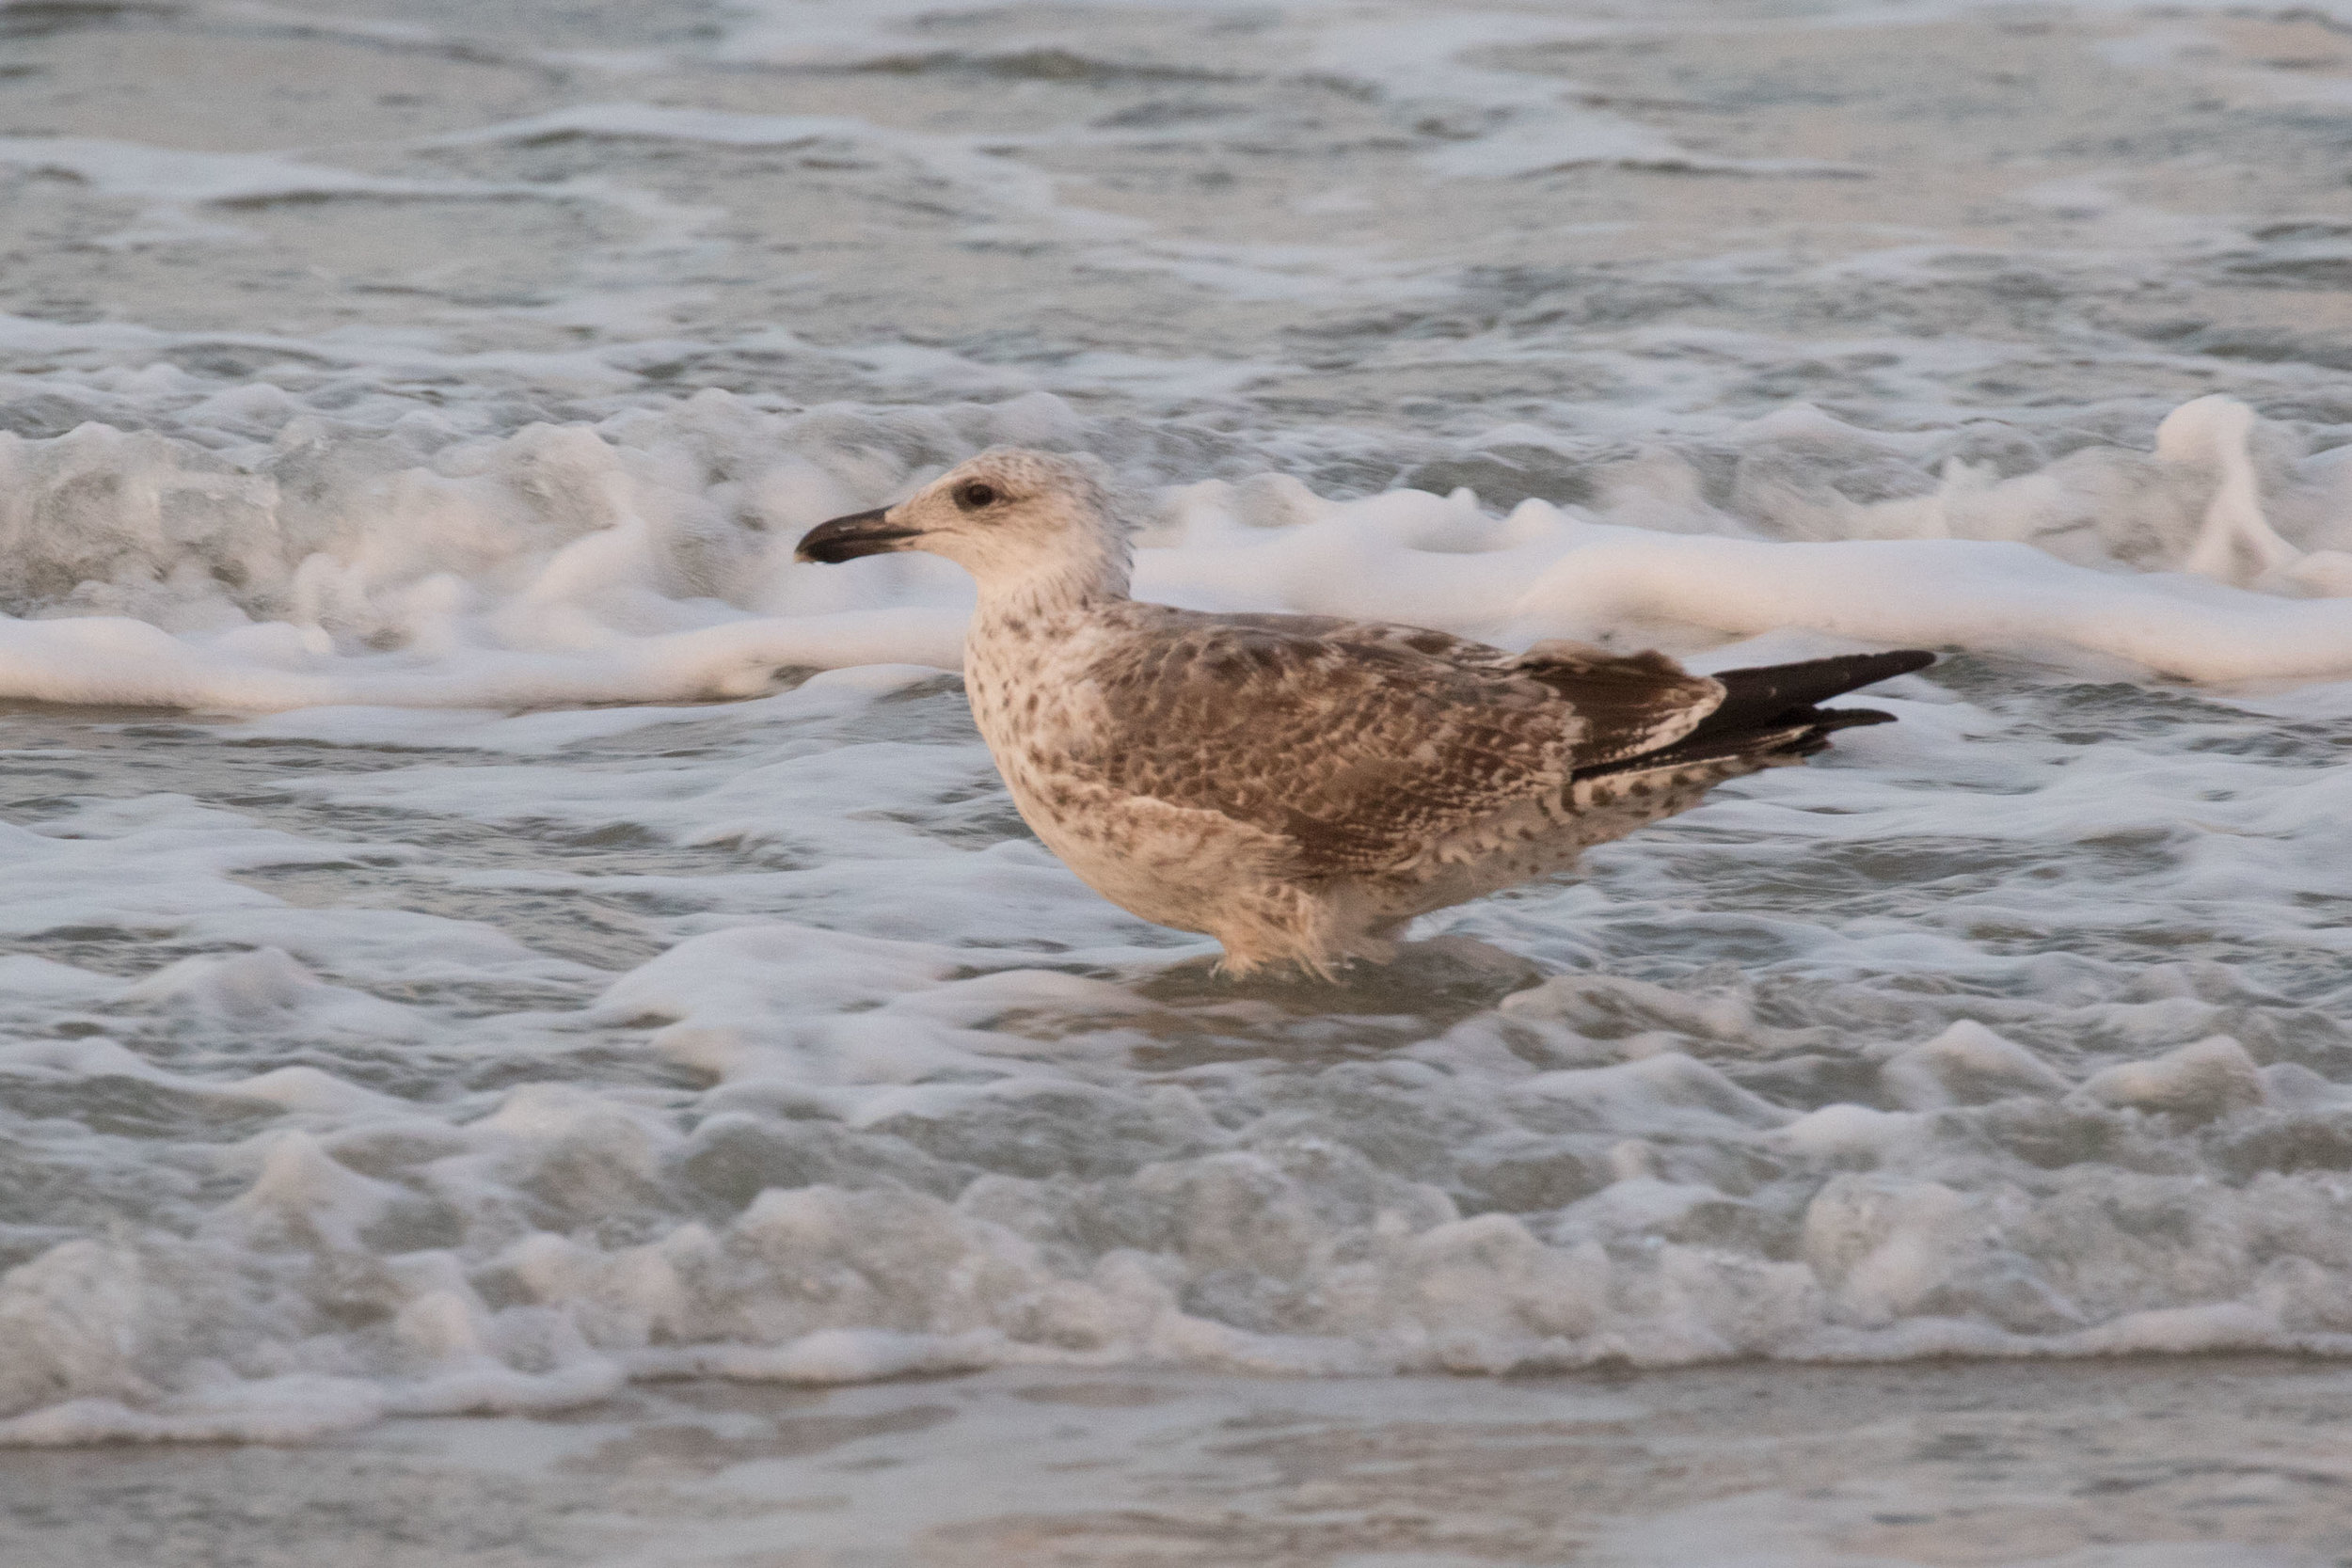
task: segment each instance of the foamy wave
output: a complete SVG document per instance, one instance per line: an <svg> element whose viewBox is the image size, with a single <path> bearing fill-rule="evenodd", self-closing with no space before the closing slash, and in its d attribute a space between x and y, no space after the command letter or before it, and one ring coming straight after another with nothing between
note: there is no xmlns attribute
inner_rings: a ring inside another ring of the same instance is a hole
<svg viewBox="0 0 2352 1568"><path fill-rule="evenodd" d="M56 438L0 441L0 696L253 711L328 705L514 707L738 697L765 689L779 670L889 662L954 666L968 586L944 563L905 558L838 572L791 563L790 545L815 520L887 499L997 438L1084 444L1087 428L1049 397L944 415L760 412L722 392L589 427L540 425L485 440L406 421L385 434L332 428L257 386L211 419L278 413L274 438L224 455L180 438L87 424ZM1590 506L1531 500L1496 518L1470 496L1398 492L1334 502L1278 483L1190 485L1136 500L1153 519L1139 563L1139 592L1184 603L1363 614L1499 638L1654 636L1683 644L1791 626L1851 639L2029 653L2072 649L2202 682L2302 678L2352 672L2352 467L2335 451L2295 463L2243 404L2209 397L2167 419L2152 453L2095 446L2006 479L1916 436L1881 437L1810 413L1778 415L1732 433L1727 484L1666 448L1592 468ZM1857 502L1839 485L1893 467L1915 476L1918 494Z"/></svg>
<svg viewBox="0 0 2352 1568"><path fill-rule="evenodd" d="M1672 1048L1597 1066L1542 1066L1597 1049L1593 1025L1610 1013L1734 1053L1772 1034L1748 1008L1591 975L1554 980L1425 1045L1286 1081L1259 1071L1184 1075L1141 1093L1101 1086L968 1025L1022 1006L1114 1023L1152 1009L1121 988L1031 970L954 978L968 952L769 926L690 941L608 994L607 1014L674 1017L655 1046L718 1077L691 1132L657 1108L560 1084L527 1085L465 1124L276 1073L248 1084L177 1077L111 1047L18 1048L5 1065L15 1082L103 1070L101 1048L158 1092L203 1100L260 1098L312 1115L229 1152L247 1185L185 1235L68 1241L0 1278L0 1443L312 1437L391 1414L554 1409L601 1400L627 1379L691 1375L818 1384L1007 1364L1157 1364L1291 1373L1538 1370L1614 1362L1656 1367L1740 1355L1838 1359L2267 1348L2352 1354L2352 1214L2338 1177L2346 1091L2214 1035L2148 1056L2149 1044L2196 1026L2182 1008L2104 1009L2112 1065L2027 1046L1964 1021L1918 1046L1872 1052L1883 1111L1846 1101L1809 1112ZM184 979L298 1018L349 1004L272 957L201 961Z"/></svg>

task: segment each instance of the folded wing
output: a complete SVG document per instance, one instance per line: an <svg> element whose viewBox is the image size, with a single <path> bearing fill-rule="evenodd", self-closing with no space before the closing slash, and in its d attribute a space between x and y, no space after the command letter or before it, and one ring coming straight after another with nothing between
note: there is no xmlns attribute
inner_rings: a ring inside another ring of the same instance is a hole
<svg viewBox="0 0 2352 1568"><path fill-rule="evenodd" d="M1144 636L1126 641L1094 670L1110 720L1093 762L1115 790L1225 815L1278 835L1290 847L1292 875L1311 878L1375 875L1406 867L1463 829L1531 800L1562 800L1577 769L1666 747L1689 736L1724 701L1725 688L1653 653L1623 657L1576 644L1547 643L1520 656L1438 632L1301 617L1199 615L1168 610Z"/></svg>

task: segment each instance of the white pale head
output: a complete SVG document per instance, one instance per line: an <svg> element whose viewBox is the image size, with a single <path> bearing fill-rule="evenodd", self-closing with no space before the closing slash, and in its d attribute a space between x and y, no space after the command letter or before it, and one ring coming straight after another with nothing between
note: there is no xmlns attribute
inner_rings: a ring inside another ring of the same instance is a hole
<svg viewBox="0 0 2352 1568"><path fill-rule="evenodd" d="M1067 456L1009 447L986 451L956 467L897 505L827 521L803 537L796 554L803 560L835 563L866 555L912 549L937 554L964 567L979 583L983 595L1009 593L1053 596L1125 593L1129 562L1124 531L1113 516L1109 493L1093 463Z"/></svg>

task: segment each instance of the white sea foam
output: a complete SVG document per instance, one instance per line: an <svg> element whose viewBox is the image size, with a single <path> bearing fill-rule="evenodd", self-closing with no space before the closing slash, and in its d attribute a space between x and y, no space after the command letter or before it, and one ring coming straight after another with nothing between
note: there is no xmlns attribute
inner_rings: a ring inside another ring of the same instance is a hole
<svg viewBox="0 0 2352 1568"><path fill-rule="evenodd" d="M715 391L665 415L628 414L597 430L539 426L489 441L447 441L427 455L392 438L353 439L292 414L293 401L261 387L194 407L188 417L231 422L250 408L285 420L274 440L228 453L90 425L45 441L0 436L0 695L251 711L326 705L514 707L753 695L785 669L892 662L954 667L968 584L927 557L837 572L790 563L792 539L822 515L890 499L1001 426L1040 426L1035 410L975 417L932 463L863 459L848 472L810 445L839 415L766 416ZM1600 476L1611 499L1586 508L1528 500L1498 519L1470 497L1399 493L1334 503L1294 493L1271 531L1224 484L1177 489L1161 500L1138 564L1141 593L1198 606L1367 614L1518 641L1624 630L1702 639L1796 626L1851 639L2033 654L2070 649L2191 681L2239 682L2352 673L2352 467L2328 454L2294 464L2244 406L2217 397L2178 409L2155 433L2155 451L2088 447L2042 469L2003 480L1955 457L1917 498L1854 503L1823 482L1842 465L1932 462L1933 442L1876 436L1817 415L1779 416L1731 433L1750 471L1738 516L1707 504L1672 457L1636 459Z"/></svg>

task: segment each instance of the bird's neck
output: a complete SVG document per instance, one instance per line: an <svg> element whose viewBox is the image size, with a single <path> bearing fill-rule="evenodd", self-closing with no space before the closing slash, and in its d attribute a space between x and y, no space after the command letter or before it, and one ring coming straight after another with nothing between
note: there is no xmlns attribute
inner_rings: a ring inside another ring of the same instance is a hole
<svg viewBox="0 0 2352 1568"><path fill-rule="evenodd" d="M979 580L975 630L998 626L1045 623L1083 614L1129 597L1130 565L1124 547L1113 545L1079 557L1062 557L1024 569L995 572Z"/></svg>

